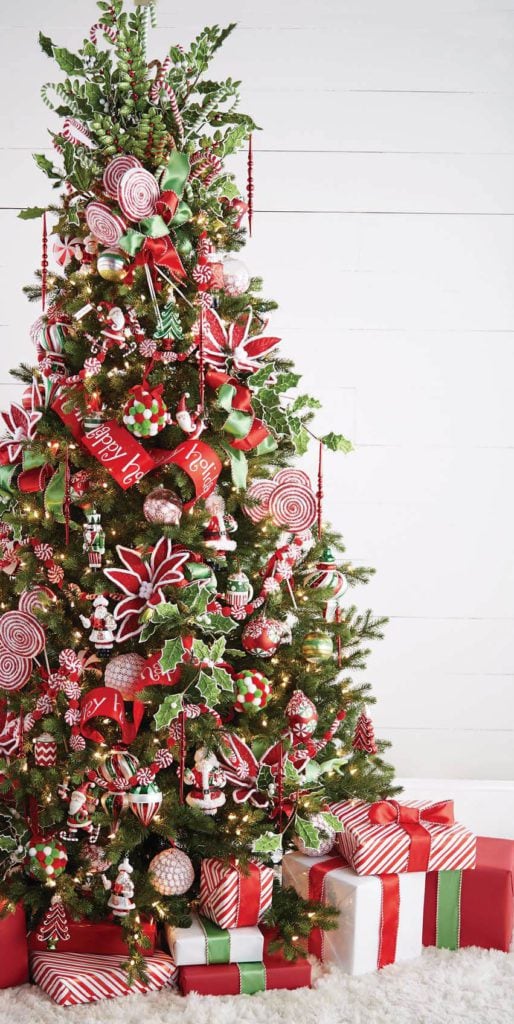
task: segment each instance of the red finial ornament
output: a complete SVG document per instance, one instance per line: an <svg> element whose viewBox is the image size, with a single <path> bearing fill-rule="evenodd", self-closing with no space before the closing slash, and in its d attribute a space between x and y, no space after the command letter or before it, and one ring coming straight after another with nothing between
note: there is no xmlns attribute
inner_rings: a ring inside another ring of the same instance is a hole
<svg viewBox="0 0 514 1024"><path fill-rule="evenodd" d="M322 535L322 522L323 506L322 508L324 494L323 487L323 468L322 464L323 454L323 442L319 441L319 446L318 473L318 488L316 496L317 500L317 517L318 539L321 539Z"/></svg>
<svg viewBox="0 0 514 1024"><path fill-rule="evenodd" d="M204 322L204 310L203 305L200 308L199 341L199 414L202 415L204 411L205 399L205 375L204 352L204 332L203 328Z"/></svg>
<svg viewBox="0 0 514 1024"><path fill-rule="evenodd" d="M253 198L254 192L253 169L253 147L252 136L250 133L248 144L247 177L247 193L248 217L249 235L252 236L253 214Z"/></svg>
<svg viewBox="0 0 514 1024"><path fill-rule="evenodd" d="M373 723L371 719L367 714L365 707L359 715L352 744L354 750L361 751L369 755L373 755L377 754L378 750L375 739Z"/></svg>
<svg viewBox="0 0 514 1024"><path fill-rule="evenodd" d="M66 445L65 464L64 493L64 499L63 508L65 520L65 542L67 547L69 545L70 527L70 506L71 502L70 487L70 470L69 449Z"/></svg>
<svg viewBox="0 0 514 1024"><path fill-rule="evenodd" d="M43 215L42 244L41 273L42 285L42 310L44 313L46 308L47 288L48 258L48 239L47 228L46 211Z"/></svg>

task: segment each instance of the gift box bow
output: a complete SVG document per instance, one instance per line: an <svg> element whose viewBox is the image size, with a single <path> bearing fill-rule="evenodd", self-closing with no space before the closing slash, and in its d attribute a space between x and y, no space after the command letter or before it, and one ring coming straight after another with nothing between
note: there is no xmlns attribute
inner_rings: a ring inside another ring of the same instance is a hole
<svg viewBox="0 0 514 1024"><path fill-rule="evenodd" d="M431 844L431 835L425 825L430 824L449 827L455 824L454 813L454 806L452 800L441 801L422 808L401 804L395 800L382 800L371 805L368 812L370 823L381 826L395 823L409 835L411 843L409 852L408 871L424 871L428 869Z"/></svg>

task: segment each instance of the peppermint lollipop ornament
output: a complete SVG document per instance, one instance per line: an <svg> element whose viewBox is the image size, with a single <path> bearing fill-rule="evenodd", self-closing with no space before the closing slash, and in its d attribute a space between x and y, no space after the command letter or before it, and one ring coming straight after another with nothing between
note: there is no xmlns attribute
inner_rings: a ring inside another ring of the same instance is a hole
<svg viewBox="0 0 514 1024"><path fill-rule="evenodd" d="M104 204L100 202L94 201L88 204L85 213L87 223L91 232L98 241L105 245L111 246L115 246L126 230L126 226L123 220L115 214Z"/></svg>
<svg viewBox="0 0 514 1024"><path fill-rule="evenodd" d="M117 156L112 159L104 170L103 179L104 193L111 199L117 200L118 196L118 189L122 178L128 170L142 166L137 157L129 154L126 154Z"/></svg>
<svg viewBox="0 0 514 1024"><path fill-rule="evenodd" d="M132 221L138 221L153 214L160 196L160 191L156 180L152 174L141 167L133 167L126 171L118 182L117 195L118 202L124 214Z"/></svg>
<svg viewBox="0 0 514 1024"><path fill-rule="evenodd" d="M310 528L316 519L317 510L316 499L308 475L301 470L285 469L279 471L272 480L255 479L247 490L247 502L241 507L250 520L256 523L266 518L272 518L275 524L283 527L293 533L302 533Z"/></svg>

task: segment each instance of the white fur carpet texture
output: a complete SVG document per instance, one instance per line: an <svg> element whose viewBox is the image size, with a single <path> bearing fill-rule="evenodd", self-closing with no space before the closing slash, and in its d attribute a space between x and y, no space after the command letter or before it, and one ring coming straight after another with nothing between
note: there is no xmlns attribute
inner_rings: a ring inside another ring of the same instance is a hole
<svg viewBox="0 0 514 1024"><path fill-rule="evenodd" d="M474 948L451 952L427 948L416 961L391 966L379 972L358 977L350 977L333 968L317 977L314 988L294 991L272 991L252 996L226 997L203 997L195 995L184 998L169 991L125 997L72 1008L59 1008L35 986L25 986L0 992L0 1024L122 1024L272 1024L514 1024L514 955Z"/></svg>

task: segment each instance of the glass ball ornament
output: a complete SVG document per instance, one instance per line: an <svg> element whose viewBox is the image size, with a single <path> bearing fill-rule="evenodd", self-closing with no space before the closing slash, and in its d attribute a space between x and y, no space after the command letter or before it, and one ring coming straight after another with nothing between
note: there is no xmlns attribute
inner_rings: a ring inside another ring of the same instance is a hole
<svg viewBox="0 0 514 1024"><path fill-rule="evenodd" d="M155 782L150 783L138 785L131 789L128 795L128 800L130 808L144 826L148 826L151 822L159 809L164 795Z"/></svg>
<svg viewBox="0 0 514 1024"><path fill-rule="evenodd" d="M167 896L185 894L194 882L194 869L191 861L187 854L175 846L156 855L149 864L150 879L154 888L159 894Z"/></svg>
<svg viewBox="0 0 514 1024"><path fill-rule="evenodd" d="M231 257L226 257L223 262L223 288L227 295L234 297L244 294L248 289L250 282L250 274L247 267L241 260Z"/></svg>
<svg viewBox="0 0 514 1024"><path fill-rule="evenodd" d="M105 686L116 689L122 696L124 700L131 701L137 698L137 691L134 686L140 678L142 672L146 665L146 659L137 653L127 653L118 655L110 660L105 668L104 682Z"/></svg>
<svg viewBox="0 0 514 1024"><path fill-rule="evenodd" d="M113 748L98 766L98 772L103 779L107 782L115 783L119 789L127 789L130 781L136 773L139 767L139 761L137 757L124 748Z"/></svg>
<svg viewBox="0 0 514 1024"><path fill-rule="evenodd" d="M327 660L333 657L334 649L332 637L328 633L313 631L305 635L302 646L302 654L306 661L313 664Z"/></svg>
<svg viewBox="0 0 514 1024"><path fill-rule="evenodd" d="M310 857L320 857L329 854L332 850L334 845L336 834L334 830L326 821L320 813L309 816L308 820L310 824L316 828L320 836L320 844L318 848L310 847L306 846L303 840L298 835L294 839L295 845L301 854Z"/></svg>
<svg viewBox="0 0 514 1024"><path fill-rule="evenodd" d="M96 265L98 274L104 279L111 282L119 282L123 281L127 273L127 257L123 252L116 250L105 250L98 255Z"/></svg>
<svg viewBox="0 0 514 1024"><path fill-rule="evenodd" d="M151 524L166 525L179 525L183 510L183 503L180 497L173 491L162 487L158 487L151 491L145 499L143 506L143 513L146 520Z"/></svg>
<svg viewBox="0 0 514 1024"><path fill-rule="evenodd" d="M68 858L64 844L52 838L47 840L41 839L32 839L26 846L24 864L29 876L39 881L46 881L55 879L65 870Z"/></svg>

